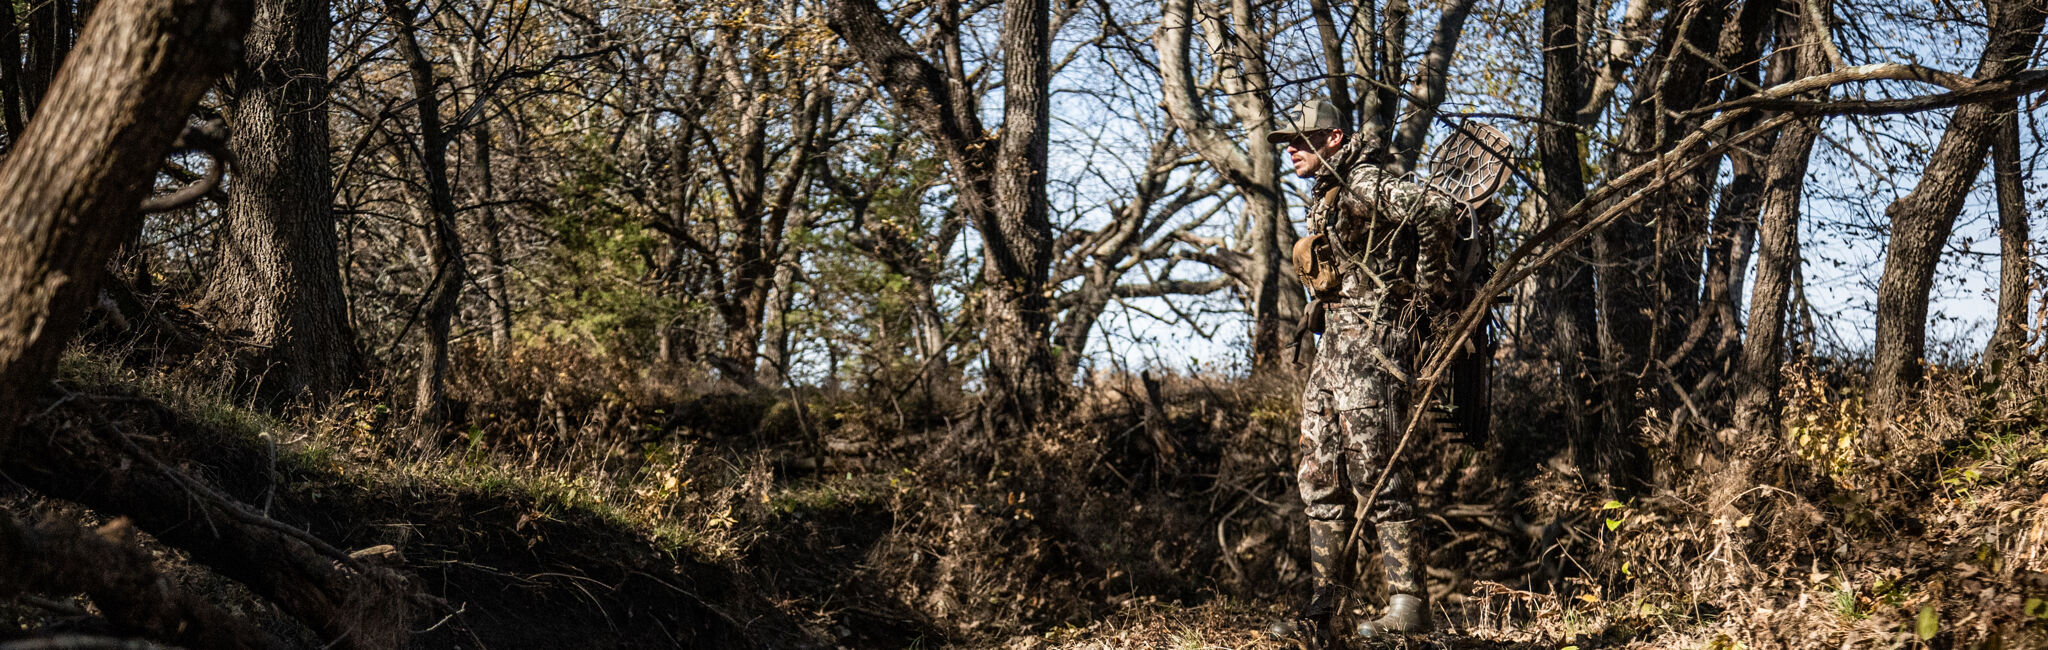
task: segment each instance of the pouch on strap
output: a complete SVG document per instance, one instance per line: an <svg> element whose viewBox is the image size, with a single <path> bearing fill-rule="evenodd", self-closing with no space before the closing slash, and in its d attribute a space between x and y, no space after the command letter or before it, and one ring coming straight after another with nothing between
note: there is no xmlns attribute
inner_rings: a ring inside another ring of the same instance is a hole
<svg viewBox="0 0 2048 650"><path fill-rule="evenodd" d="M1297 241L1293 248L1293 260L1299 280L1319 300L1325 301L1338 299L1341 286L1341 278L1337 270L1330 242L1323 233L1315 233Z"/></svg>

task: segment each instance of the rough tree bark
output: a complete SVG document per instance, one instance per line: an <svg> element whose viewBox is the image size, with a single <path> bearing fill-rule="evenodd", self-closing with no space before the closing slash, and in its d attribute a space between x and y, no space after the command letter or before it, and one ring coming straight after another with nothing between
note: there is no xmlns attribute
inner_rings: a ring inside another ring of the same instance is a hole
<svg viewBox="0 0 2048 650"><path fill-rule="evenodd" d="M1999 104L1980 104L1958 106L1915 188L1886 208L1893 225L1878 289L1873 367L1870 376L1869 409L1872 452L1879 452L1884 447L1884 432L1903 405L1912 402L1911 392L1920 380L1925 349L1926 319L1933 276L1964 199L1983 167L1987 151L1999 130ZM2043 25L2046 6L2026 0L1987 2L1990 38L1981 56L1975 79L1983 81L2025 68Z"/></svg>
<svg viewBox="0 0 2048 650"><path fill-rule="evenodd" d="M384 8L394 24L396 49L406 65L415 96L414 105L419 117L421 163L427 201L429 261L434 270L425 301L426 306L413 413L414 423L423 428L434 428L446 421L445 378L450 368L450 333L467 273L455 214L456 208L448 174L447 151L451 136L442 124L436 72L417 42L417 11L402 0L385 0Z"/></svg>
<svg viewBox="0 0 2048 650"><path fill-rule="evenodd" d="M260 0L245 48L245 61L230 77L232 131L229 144L236 163L221 228L222 243L201 310L222 330L244 330L260 352L249 372L263 380L259 392L281 399L325 400L348 388L358 374L359 358L338 270L327 122L328 1L324 0Z"/></svg>
<svg viewBox="0 0 2048 650"><path fill-rule="evenodd" d="M1724 384L1718 380L1732 375L1741 340L1740 293L1756 231L1755 213L1763 190L1761 153L1768 152L1776 136L1768 136L1756 146L1733 150L1728 156L1729 180L1719 190L1719 198L1708 226L1698 310L1681 342L1665 357L1664 365L1678 372L1677 380L1689 388L1695 401L1721 402L1705 396L1722 394ZM1725 26L1716 59L1733 68L1725 100L1751 96L1762 84L1775 85L1791 79L1790 65L1776 67L1766 77L1759 60L1764 46L1772 37L1780 5L1777 0L1752 0L1743 4L1736 19ZM1730 127L1736 133L1752 128L1765 116L1760 112L1750 112ZM1701 406L1719 415L1726 412L1705 404Z"/></svg>
<svg viewBox="0 0 2048 650"><path fill-rule="evenodd" d="M108 0L84 35L90 49L64 67L41 111L0 167L0 227L0 450L4 450L26 387L45 382L93 295L107 257L140 228L138 207L150 190L153 176L183 126L185 113L229 64L252 13L246 0Z"/></svg>
<svg viewBox="0 0 2048 650"><path fill-rule="evenodd" d="M11 155L0 166L0 185L12 190L0 195L0 455L18 463L25 458L8 444L28 396L48 378L91 297L108 256L140 226L139 207L191 108L217 77L229 67L253 11L243 0L107 0L84 31L81 51L60 70L38 118L28 126ZM89 591L118 624L189 643L217 647L267 647L275 645L261 634L175 592L150 570L151 559L120 540L63 527L23 528L0 516L0 567L0 581L7 589L36 588ZM89 480L101 467L73 473Z"/></svg>
<svg viewBox="0 0 2048 650"><path fill-rule="evenodd" d="M1989 365L2010 365L2024 352L2028 337L2027 329L2031 282L2030 232L2020 151L2018 102L2003 102L1999 109L1999 131L1992 145L1992 159L1999 216L1999 236L2001 244L2001 263L1996 327L1984 353L1984 360Z"/></svg>
<svg viewBox="0 0 2048 650"><path fill-rule="evenodd" d="M1706 204L1713 168L1702 164L1656 190L1660 198L1645 204L1593 238L1592 250L1598 275L1596 288L1603 394L1607 415L1602 424L1634 468L1626 471L1648 479L1630 432L1660 383L1662 354L1672 348L1698 299ZM1710 57L1729 15L1726 7L1708 3L1675 9L1666 18L1649 61L1638 71L1634 87L1635 100L1622 118L1620 143L1605 165L1611 170L1630 170L1648 162L1694 130L1705 117L1678 119L1679 114L1719 98L1721 84L1710 79L1720 71Z"/></svg>
<svg viewBox="0 0 2048 650"><path fill-rule="evenodd" d="M1766 160L1763 175L1755 285L1751 292L1747 331L1736 376L1734 422L1744 441L1777 441L1780 388L1788 305L1801 263L1798 234L1804 185L1812 148L1819 134L1821 117L1807 117L1791 123L1777 137ZM1827 63L1820 47L1815 47L1815 34L1826 32L1802 27L1807 21L1794 15L1779 19L1779 43L1771 61L1773 78L1799 79L1825 71ZM1817 0L1822 16L1831 9L1829 0Z"/></svg>
<svg viewBox="0 0 2048 650"><path fill-rule="evenodd" d="M984 130L964 77L948 74L922 57L898 33L873 0L831 0L827 20L915 126L936 145L958 183L956 207L967 215L982 237L983 322L988 363L987 379L993 418L1018 427L1034 425L1061 391L1049 340L1051 316L1048 290L1052 242L1046 184L1050 105L1049 8L1046 0L1013 0L1004 4L999 44L1003 60L1003 125L996 133Z"/></svg>
<svg viewBox="0 0 2048 650"><path fill-rule="evenodd" d="M1584 161L1577 130L1564 126L1574 122L1577 109L1584 104L1582 40L1577 30L1581 0L1550 0L1543 7L1543 87L1540 110L1547 123L1536 126L1536 145L1543 185L1543 219L1552 222L1585 197ZM1536 340L1548 340L1562 380L1570 423L1567 434L1581 471L1593 471L1598 431L1599 397L1587 356L1594 350L1593 268L1576 257L1545 269L1538 281Z"/></svg>

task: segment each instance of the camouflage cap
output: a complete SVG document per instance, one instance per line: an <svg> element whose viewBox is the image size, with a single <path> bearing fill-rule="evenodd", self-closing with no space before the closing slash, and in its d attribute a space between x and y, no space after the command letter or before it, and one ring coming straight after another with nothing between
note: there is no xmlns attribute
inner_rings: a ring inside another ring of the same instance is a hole
<svg viewBox="0 0 2048 650"><path fill-rule="evenodd" d="M1268 137L1269 143L1283 144L1304 133L1343 128L1340 113L1332 102L1322 99L1311 99L1299 105L1294 116L1282 115L1276 119L1275 129Z"/></svg>

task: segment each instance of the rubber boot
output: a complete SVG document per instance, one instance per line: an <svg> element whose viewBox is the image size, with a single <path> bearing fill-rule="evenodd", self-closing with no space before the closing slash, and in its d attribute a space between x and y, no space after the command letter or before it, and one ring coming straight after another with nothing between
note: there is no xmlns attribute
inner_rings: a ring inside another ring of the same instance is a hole
<svg viewBox="0 0 2048 650"><path fill-rule="evenodd" d="M1417 543L1416 519L1398 522L1384 522L1377 525L1387 579L1389 598L1386 614L1378 619L1361 623L1356 630L1359 637L1372 637L1393 634L1415 634L1429 631L1432 623L1423 579L1425 567L1422 561L1422 550Z"/></svg>
<svg viewBox="0 0 2048 650"><path fill-rule="evenodd" d="M1353 524L1351 520L1311 520L1309 524L1310 560L1313 590L1311 597L1293 617L1275 622L1266 629L1267 634L1275 639L1291 641L1302 647L1315 648L1330 647L1335 637L1335 621L1347 581L1343 551Z"/></svg>

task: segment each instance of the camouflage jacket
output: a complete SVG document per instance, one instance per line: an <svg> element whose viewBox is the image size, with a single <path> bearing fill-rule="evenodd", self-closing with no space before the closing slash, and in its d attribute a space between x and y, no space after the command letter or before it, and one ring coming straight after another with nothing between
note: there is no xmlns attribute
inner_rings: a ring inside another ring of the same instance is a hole
<svg viewBox="0 0 2048 650"><path fill-rule="evenodd" d="M1449 297L1453 272L1453 248L1457 235L1455 200L1445 195L1408 181L1364 160L1370 143L1360 138L1336 152L1318 175L1314 191L1316 202L1307 216L1309 231L1329 236L1342 276L1341 293L1347 302L1362 306L1380 304L1398 311L1414 307L1422 315L1432 314Z"/></svg>

